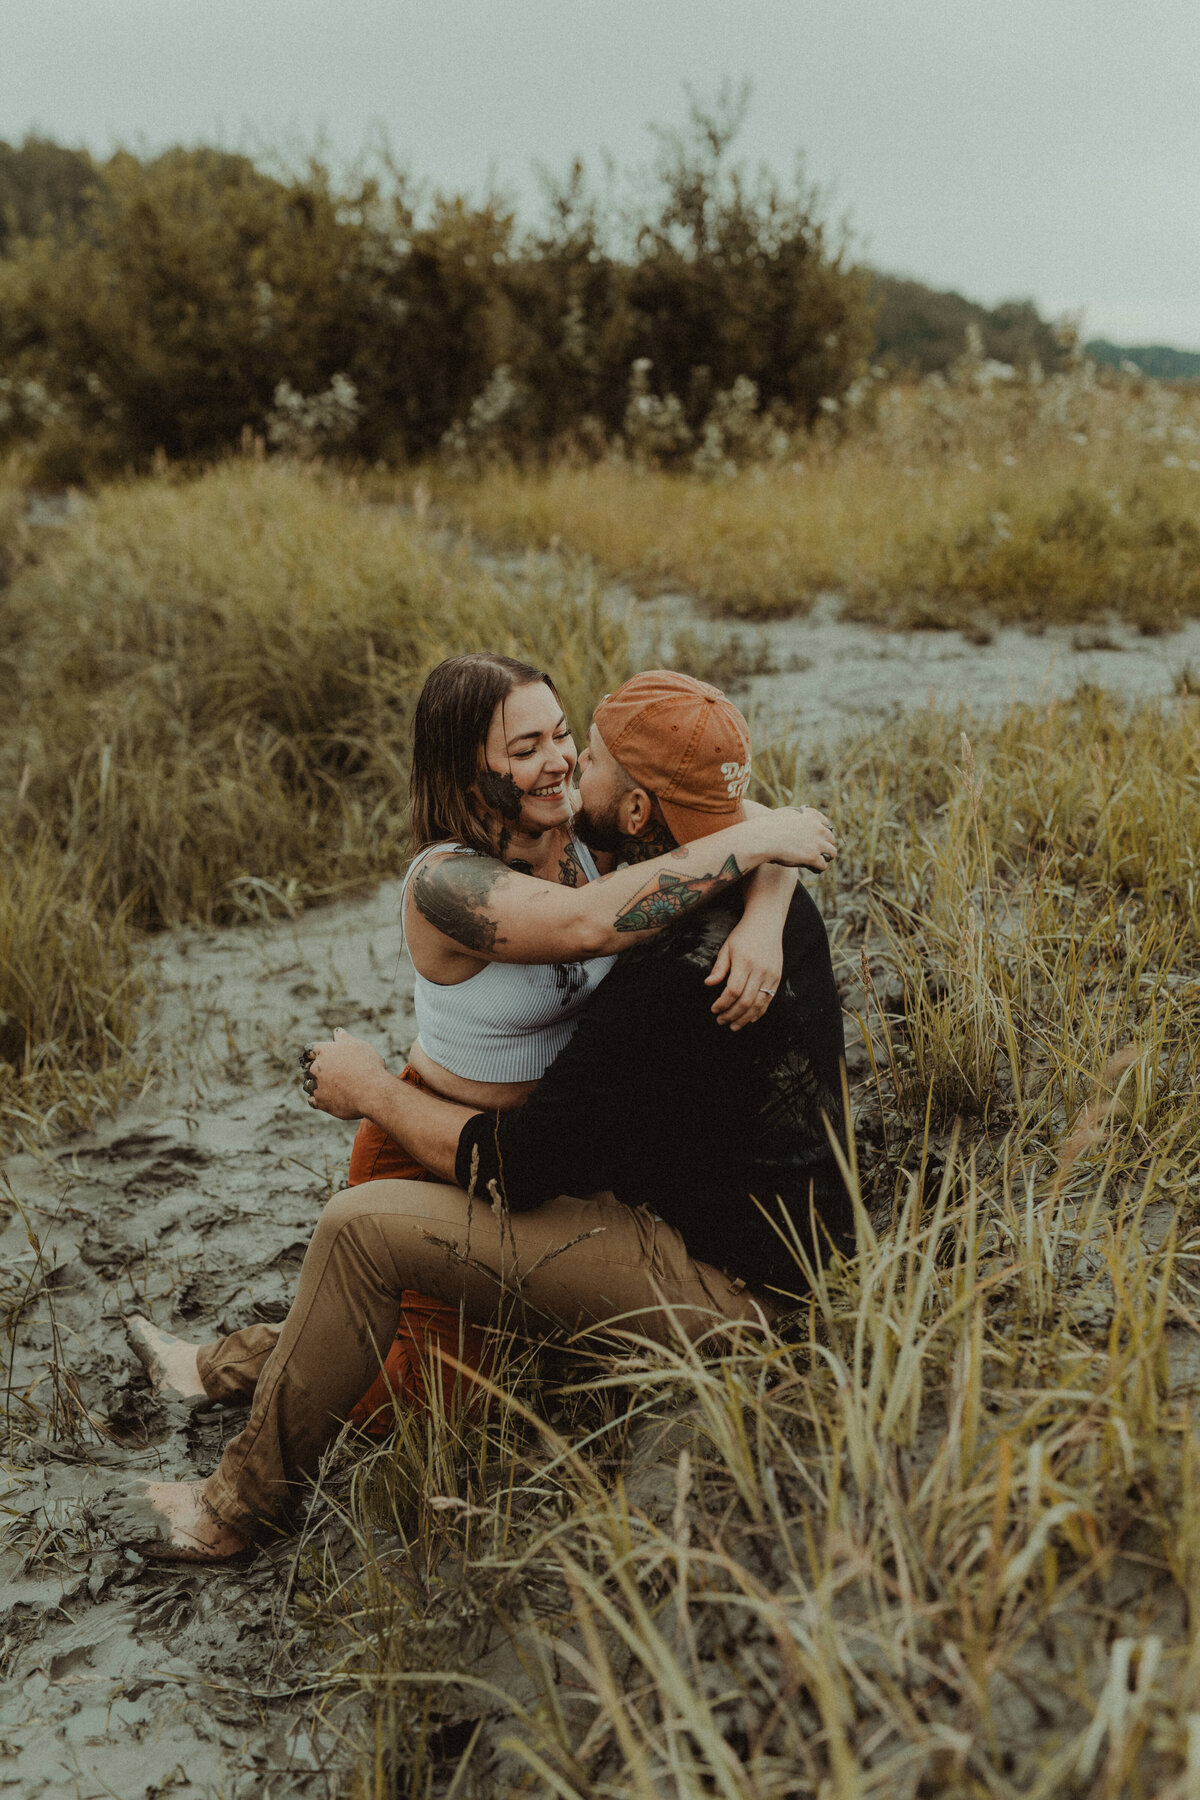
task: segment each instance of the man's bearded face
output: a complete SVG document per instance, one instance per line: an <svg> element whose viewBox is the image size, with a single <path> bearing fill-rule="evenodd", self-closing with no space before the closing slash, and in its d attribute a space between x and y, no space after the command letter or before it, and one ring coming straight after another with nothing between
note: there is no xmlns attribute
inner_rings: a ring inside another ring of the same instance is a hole
<svg viewBox="0 0 1200 1800"><path fill-rule="evenodd" d="M618 853L626 842L619 828L619 795L611 794L598 800L592 793L589 797L589 804L575 813L572 823L574 834L593 851Z"/></svg>

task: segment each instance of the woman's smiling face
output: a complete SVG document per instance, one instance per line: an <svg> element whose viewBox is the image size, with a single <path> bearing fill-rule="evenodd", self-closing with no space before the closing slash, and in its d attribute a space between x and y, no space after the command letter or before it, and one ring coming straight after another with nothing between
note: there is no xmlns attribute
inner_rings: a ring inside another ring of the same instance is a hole
<svg viewBox="0 0 1200 1800"><path fill-rule="evenodd" d="M514 688L495 709L485 743L485 769L478 782L479 793L488 811L498 815L510 832L537 834L571 820L570 786L578 756L559 702L547 683L537 682Z"/></svg>

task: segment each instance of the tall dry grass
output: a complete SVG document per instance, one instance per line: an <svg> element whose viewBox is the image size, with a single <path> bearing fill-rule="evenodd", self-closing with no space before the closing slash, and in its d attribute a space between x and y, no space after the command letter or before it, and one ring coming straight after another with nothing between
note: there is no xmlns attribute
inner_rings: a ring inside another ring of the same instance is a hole
<svg viewBox="0 0 1200 1800"><path fill-rule="evenodd" d="M5 601L21 688L20 711L3 735L0 756L17 800L14 830L48 829L67 853L102 860L102 880L114 905L130 899L141 922L153 925L199 916L229 920L268 906L287 907L395 866L402 855L410 715L422 677L440 657L477 644L515 650L555 669L576 722L624 665L622 630L550 576L496 579L392 509L363 504L353 486L291 468L239 461L187 482L149 481L104 490L42 560L18 576Z"/></svg>
<svg viewBox="0 0 1200 1800"><path fill-rule="evenodd" d="M819 592L837 593L850 616L904 626L976 625L984 621L1063 622L1114 612L1150 632L1200 612L1200 398L1122 377L1100 382L1089 364L1044 382L978 383L987 367L967 360L952 382L930 379L917 388L882 383L859 414L787 443L775 462L718 465L717 478L668 473L627 460L523 470L497 465L468 480L437 472L431 477L440 505L483 537L506 545L567 546L627 579L642 593L680 586L722 613L751 618L805 610Z"/></svg>
<svg viewBox="0 0 1200 1800"><path fill-rule="evenodd" d="M287 911L398 867L404 855L411 709L426 671L444 656L473 647L501 648L553 670L573 722L582 730L594 700L628 672L625 632L579 584L533 568L502 578L482 572L464 549L321 472L248 460L228 463L192 480L145 480L103 490L60 526L29 539L21 508L11 508L11 534L25 558L2 597L8 638L0 674L10 702L0 723L0 807L9 852L0 879L0 939L18 940L51 912L80 922L46 941L51 986L75 980L77 993L52 1030L5 998L13 1055L5 1057L25 1115L46 1117L58 1103L58 1063L112 1074L109 1050L132 1039L126 986L112 965L103 1030L81 1026L98 990L84 940L94 927L109 959L128 955L128 923L151 929L192 918L225 921ZM6 1097L0 1107L14 1127L22 1123Z"/></svg>
<svg viewBox="0 0 1200 1800"><path fill-rule="evenodd" d="M810 1795L1192 1795L1200 1779L1195 1609L1200 1483L1191 1401L1200 1370L1200 922L1194 848L1200 816L1200 718L1193 700L1134 711L1090 696L963 733L964 719L926 714L805 764L784 749L764 761L765 792L821 794L846 840L828 907L849 1010L859 1132L857 1258L823 1275L766 1342L746 1335L718 1360L627 1341L509 1376L490 1421L410 1421L346 1498L350 1552L314 1582L313 1600L331 1632L331 1693L369 1695L374 1724L359 1775L362 1795L728 1796L734 1800Z"/></svg>
<svg viewBox="0 0 1200 1800"><path fill-rule="evenodd" d="M71 863L44 836L0 862L0 1144L13 1136L59 1134L86 1124L138 1080L147 1065L138 1045L139 1010L143 994L128 906L109 911L98 905L96 873Z"/></svg>

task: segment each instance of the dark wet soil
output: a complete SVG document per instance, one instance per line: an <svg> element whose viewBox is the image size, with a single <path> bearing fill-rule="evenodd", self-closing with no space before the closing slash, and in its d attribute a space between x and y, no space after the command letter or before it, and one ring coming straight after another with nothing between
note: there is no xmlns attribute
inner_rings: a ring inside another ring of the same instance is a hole
<svg viewBox="0 0 1200 1800"><path fill-rule="evenodd" d="M401 963L393 884L368 899L332 907L290 924L175 935L160 948L159 1078L135 1107L66 1147L11 1158L0 1198L0 1325L4 1326L5 1434L0 1447L0 1786L29 1797L222 1800L349 1793L343 1732L353 1724L320 1681L322 1663L294 1605L305 1576L291 1540L239 1568L209 1569L151 1563L129 1546L119 1498L140 1478L193 1479L210 1472L242 1414L158 1399L128 1341L122 1319L135 1310L196 1341L285 1313L305 1245L324 1199L342 1185L351 1129L310 1112L298 1095L296 1052L304 1039L345 1023L397 1058L411 1036L408 965Z"/></svg>

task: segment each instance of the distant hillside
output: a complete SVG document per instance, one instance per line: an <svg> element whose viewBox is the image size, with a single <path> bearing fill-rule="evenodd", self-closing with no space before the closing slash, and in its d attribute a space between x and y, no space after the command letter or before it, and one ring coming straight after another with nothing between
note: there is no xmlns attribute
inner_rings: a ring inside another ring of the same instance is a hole
<svg viewBox="0 0 1200 1800"><path fill-rule="evenodd" d="M875 273L871 280L871 297L878 306L876 356L901 371L916 369L922 374L945 368L963 353L967 326L973 322L981 331L986 355L1000 361L1024 367L1035 359L1048 371L1062 366L1065 354L1050 324L1042 319L1031 301L1012 300L989 310L954 291L937 291L915 280Z"/></svg>
<svg viewBox="0 0 1200 1800"><path fill-rule="evenodd" d="M1086 343L1084 347L1086 353L1098 362L1118 368L1122 362L1133 362L1144 375L1171 380L1200 380L1200 352L1185 351L1161 345L1122 347L1101 338Z"/></svg>

